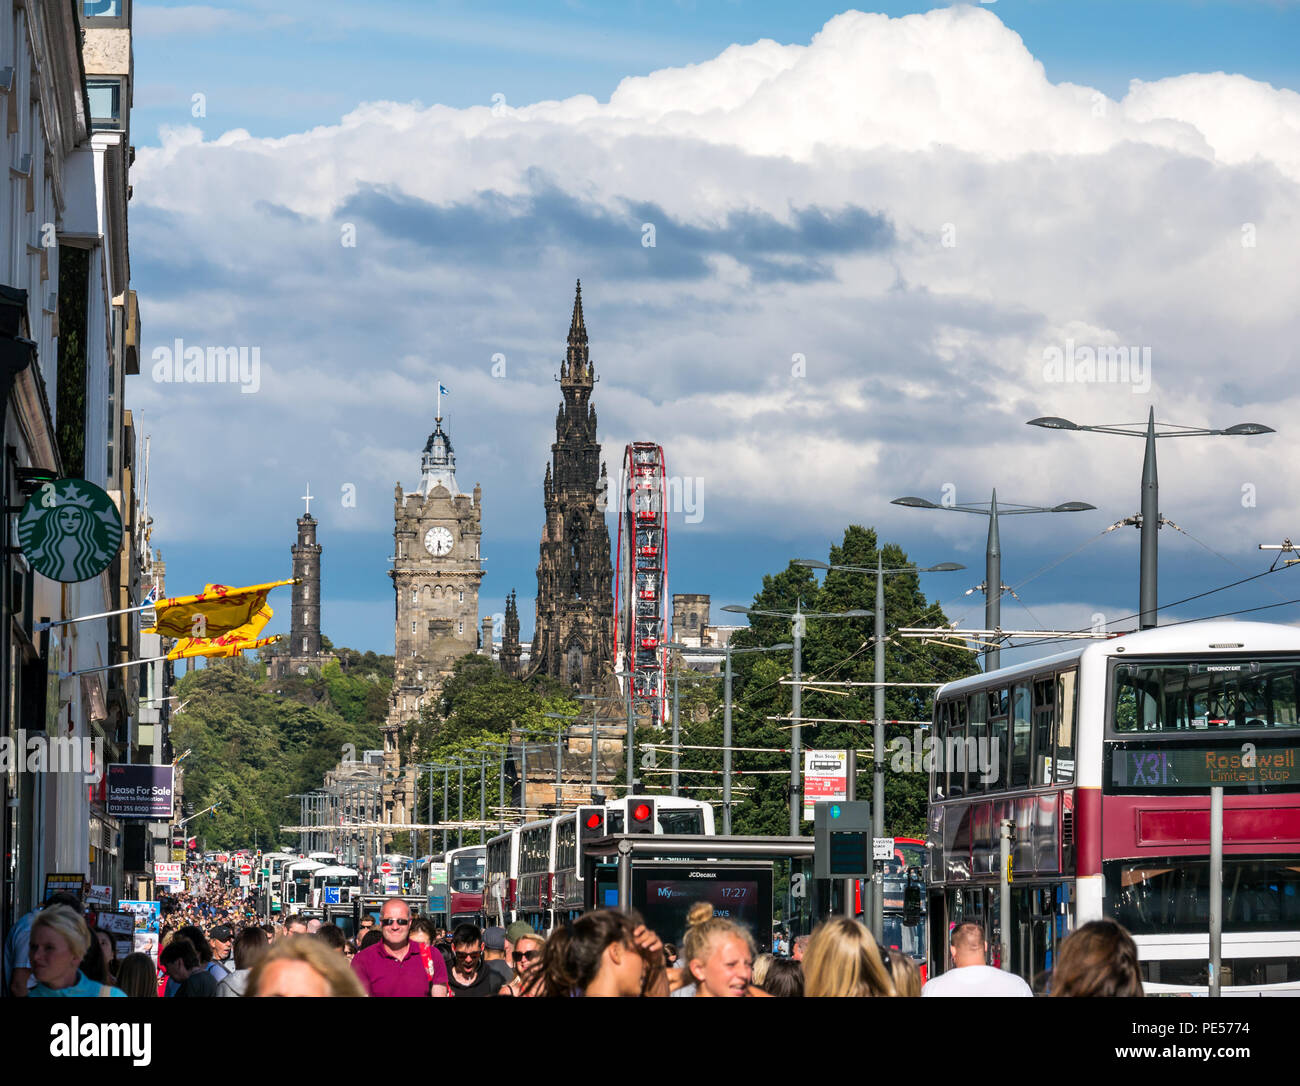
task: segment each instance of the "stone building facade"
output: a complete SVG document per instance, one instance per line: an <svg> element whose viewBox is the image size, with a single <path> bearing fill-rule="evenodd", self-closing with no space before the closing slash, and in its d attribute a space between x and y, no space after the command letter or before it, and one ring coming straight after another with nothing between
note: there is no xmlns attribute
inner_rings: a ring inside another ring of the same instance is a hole
<svg viewBox="0 0 1300 1086"><path fill-rule="evenodd" d="M423 451L421 481L414 492L405 492L399 482L395 488L393 569L389 571L395 590L395 675L388 718L384 726L386 767L394 771L399 764L398 737L403 726L418 719L421 706L440 689L457 659L478 649L479 631L478 598L481 579L481 488L476 483L472 496L461 492L456 480L454 450L439 416ZM409 782L386 797L387 814L393 822L405 822L414 802L413 777L407 776Z"/></svg>
<svg viewBox="0 0 1300 1086"><path fill-rule="evenodd" d="M556 437L544 481L545 524L540 545L535 633L532 644L529 674L544 673L560 679L578 692L592 694L606 688L613 671L613 574L609 533L604 518L608 487L606 468L600 459L596 412L590 401L596 377L590 358L579 282L574 303L566 355L559 376L563 400L556 418Z"/></svg>

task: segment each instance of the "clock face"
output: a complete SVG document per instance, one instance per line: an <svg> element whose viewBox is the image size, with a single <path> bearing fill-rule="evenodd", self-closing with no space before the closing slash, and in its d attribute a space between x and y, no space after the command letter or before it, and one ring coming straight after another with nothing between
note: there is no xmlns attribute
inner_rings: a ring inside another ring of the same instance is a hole
<svg viewBox="0 0 1300 1086"><path fill-rule="evenodd" d="M443 556L448 554L452 548L453 542L453 537L450 531L444 527L433 527L427 532L424 538L424 544L429 553L436 556Z"/></svg>

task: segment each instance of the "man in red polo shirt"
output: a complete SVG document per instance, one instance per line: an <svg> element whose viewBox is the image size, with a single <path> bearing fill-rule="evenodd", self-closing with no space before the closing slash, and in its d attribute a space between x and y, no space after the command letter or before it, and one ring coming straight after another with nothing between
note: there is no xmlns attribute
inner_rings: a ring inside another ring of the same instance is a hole
<svg viewBox="0 0 1300 1086"><path fill-rule="evenodd" d="M380 919L381 940L356 954L352 960L352 968L371 997L409 997L447 994L447 980L445 964L437 953L429 958L433 966L431 993L431 979L418 948L409 938L411 919L410 908L402 899L394 897L384 903Z"/></svg>

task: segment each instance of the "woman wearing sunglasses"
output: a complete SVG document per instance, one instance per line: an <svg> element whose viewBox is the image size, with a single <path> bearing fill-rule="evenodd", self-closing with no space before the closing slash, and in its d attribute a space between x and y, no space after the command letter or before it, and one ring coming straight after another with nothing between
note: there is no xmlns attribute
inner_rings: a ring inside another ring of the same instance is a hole
<svg viewBox="0 0 1300 1086"><path fill-rule="evenodd" d="M540 968L546 944L545 937L535 933L528 933L519 937L514 944L511 963L516 975L510 986L511 995L521 997L534 997L542 994L542 972Z"/></svg>

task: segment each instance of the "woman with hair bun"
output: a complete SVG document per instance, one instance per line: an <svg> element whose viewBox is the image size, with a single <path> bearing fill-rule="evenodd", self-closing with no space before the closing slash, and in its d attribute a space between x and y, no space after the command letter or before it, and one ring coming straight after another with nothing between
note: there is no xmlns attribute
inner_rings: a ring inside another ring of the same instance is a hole
<svg viewBox="0 0 1300 1086"><path fill-rule="evenodd" d="M692 983L675 991L673 996L730 997L763 996L768 995L752 983L755 949L752 937L746 929L728 919L714 916L712 904L701 901L692 907L687 916L688 927L683 944L683 957Z"/></svg>

